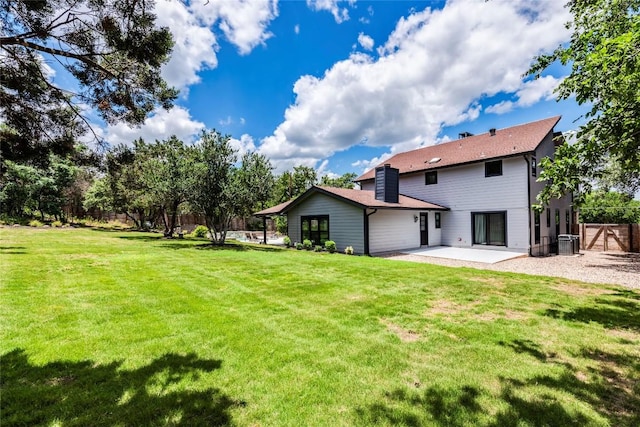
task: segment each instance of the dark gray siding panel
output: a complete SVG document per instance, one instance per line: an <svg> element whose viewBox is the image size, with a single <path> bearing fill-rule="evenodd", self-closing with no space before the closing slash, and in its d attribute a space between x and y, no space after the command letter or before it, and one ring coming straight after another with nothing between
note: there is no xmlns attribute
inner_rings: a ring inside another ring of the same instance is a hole
<svg viewBox="0 0 640 427"><path fill-rule="evenodd" d="M364 253L364 235L363 210L357 207L322 194L317 193L312 195L287 213L289 236L293 242L300 242L301 238L300 217L310 215L329 215L329 225L330 239L335 241L339 251L343 251L346 246L353 246L355 252L359 254Z"/></svg>

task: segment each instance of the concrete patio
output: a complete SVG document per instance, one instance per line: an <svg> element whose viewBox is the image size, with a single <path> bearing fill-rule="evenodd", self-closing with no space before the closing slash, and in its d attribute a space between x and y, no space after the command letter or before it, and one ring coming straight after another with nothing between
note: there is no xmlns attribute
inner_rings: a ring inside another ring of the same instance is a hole
<svg viewBox="0 0 640 427"><path fill-rule="evenodd" d="M527 253L509 251L486 249L447 247L442 246L428 247L404 251L400 251L405 254L458 260L475 262L491 264L519 257L528 257Z"/></svg>

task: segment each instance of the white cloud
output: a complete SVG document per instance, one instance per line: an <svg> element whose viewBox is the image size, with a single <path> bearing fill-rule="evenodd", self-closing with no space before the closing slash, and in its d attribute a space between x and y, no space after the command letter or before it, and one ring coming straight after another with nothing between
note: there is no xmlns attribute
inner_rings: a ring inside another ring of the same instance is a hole
<svg viewBox="0 0 640 427"><path fill-rule="evenodd" d="M357 0L307 0L306 2L309 8L315 11L329 11L333 16L337 24L339 24L350 19L348 9L345 7L340 8L339 3L348 3L349 6L353 6Z"/></svg>
<svg viewBox="0 0 640 427"><path fill-rule="evenodd" d="M115 125L110 125L101 132L107 142L112 145L121 144L130 144L138 138L142 138L147 142L166 139L172 135L176 135L180 139L185 142L193 142L195 137L205 127L204 123L192 119L186 109L176 106L172 110L167 111L161 108L157 109L140 127L131 127L121 122Z"/></svg>
<svg viewBox="0 0 640 427"><path fill-rule="evenodd" d="M536 98L532 92L544 93L543 87L524 87L521 76L528 68L532 58L544 50L553 49L571 35L563 24L571 18L560 2L500 1L483 2L452 0L441 10L415 12L400 20L384 45L378 49L379 59L362 53L354 53L348 58L335 64L320 77L303 76L294 84L295 102L286 109L284 121L260 144L260 150L276 163L293 159L300 163L315 165L319 161L359 143L371 146L390 146L392 153L436 142L442 127L475 119L482 109L477 100L498 94L521 92L523 100Z"/></svg>
<svg viewBox="0 0 640 427"><path fill-rule="evenodd" d="M294 27L294 32L297 36L300 32L300 25L298 24L297 23Z"/></svg>
<svg viewBox="0 0 640 427"><path fill-rule="evenodd" d="M238 156L240 157L246 153L251 151L255 151L256 147L253 138L247 134L243 134L240 139L231 138L229 142L232 147L238 151Z"/></svg>
<svg viewBox="0 0 640 427"><path fill-rule="evenodd" d="M361 32L358 36L358 42L362 47L364 49L369 51L373 50L374 42L373 38Z"/></svg>
<svg viewBox="0 0 640 427"><path fill-rule="evenodd" d="M485 111L488 113L503 114L519 107L528 107L542 100L549 100L554 99L554 91L564 78L556 78L552 76L545 76L536 80L532 80L522 83L520 87L515 94L517 98L517 102L509 101L502 101L486 108Z"/></svg>
<svg viewBox="0 0 640 427"><path fill-rule="evenodd" d="M243 0L214 2L196 1L188 4L179 1L161 0L156 2L157 25L167 26L173 34L175 45L169 62L163 66L163 76L170 85L183 89L200 81L198 71L217 67L217 53L219 46L215 33L217 27L231 43L236 46L241 54L247 54L258 45L262 45L272 35L267 29L270 22L278 16L277 0Z"/></svg>

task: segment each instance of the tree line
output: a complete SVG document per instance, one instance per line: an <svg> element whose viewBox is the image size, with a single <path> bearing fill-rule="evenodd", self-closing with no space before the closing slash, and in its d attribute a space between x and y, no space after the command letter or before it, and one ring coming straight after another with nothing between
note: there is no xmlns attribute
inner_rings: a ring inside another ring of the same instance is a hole
<svg viewBox="0 0 640 427"><path fill-rule="evenodd" d="M248 152L241 155L231 145L229 135L223 135L215 130L201 132L197 144L186 144L175 136L149 143L140 138L129 145L121 144L110 149L97 164L83 167L72 161L52 154L45 168L34 162L19 163L7 160L0 197L3 214L17 217L38 214L43 220L47 215L64 220L64 207L80 199L84 209L123 213L140 229L161 228L166 237L173 237L177 227L178 216L182 213L201 214L213 243L223 244L232 219L236 217L247 218L254 212L296 197L315 184L353 188L353 172L334 178L323 176L318 183L316 171L312 167L300 166L275 176L273 166L268 158L256 152Z"/></svg>

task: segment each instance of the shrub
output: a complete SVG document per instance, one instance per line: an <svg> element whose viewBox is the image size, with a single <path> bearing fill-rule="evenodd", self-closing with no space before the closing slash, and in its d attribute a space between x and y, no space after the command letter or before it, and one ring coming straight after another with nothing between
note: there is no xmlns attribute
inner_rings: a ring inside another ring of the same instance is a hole
<svg viewBox="0 0 640 427"><path fill-rule="evenodd" d="M43 225L43 223L38 220L34 220L36 219L29 221L28 225L31 227L42 227Z"/></svg>
<svg viewBox="0 0 640 427"><path fill-rule="evenodd" d="M192 233L191 233L193 237L200 238L204 238L206 237L208 233L208 229L206 226L202 225L198 225L193 229Z"/></svg>
<svg viewBox="0 0 640 427"><path fill-rule="evenodd" d="M302 250L303 248L303 244L299 242L297 242L296 241L295 246L297 250Z"/></svg>
<svg viewBox="0 0 640 427"><path fill-rule="evenodd" d="M53 221L51 224L52 227L61 227L63 225L61 221L55 220L57 221Z"/></svg>
<svg viewBox="0 0 640 427"><path fill-rule="evenodd" d="M285 236L283 240L284 245L288 248L291 247L292 242L289 236Z"/></svg>
<svg viewBox="0 0 640 427"><path fill-rule="evenodd" d="M323 248L322 246L318 245L317 245L314 247L314 251L317 252L322 252Z"/></svg>
<svg viewBox="0 0 640 427"><path fill-rule="evenodd" d="M348 255L352 255L354 254L354 250L352 246L347 246L344 251L344 253Z"/></svg>
<svg viewBox="0 0 640 427"><path fill-rule="evenodd" d="M309 250L311 250L313 246L311 240L307 239L304 239L302 244L304 249Z"/></svg>
<svg viewBox="0 0 640 427"><path fill-rule="evenodd" d="M329 240L325 242L325 247L329 253L333 253L337 251L336 245L334 241Z"/></svg>

